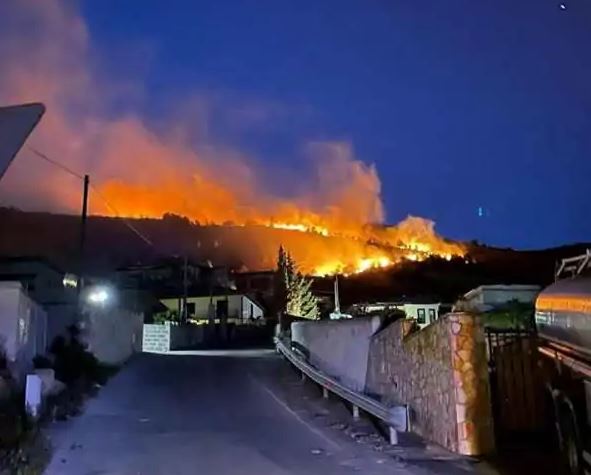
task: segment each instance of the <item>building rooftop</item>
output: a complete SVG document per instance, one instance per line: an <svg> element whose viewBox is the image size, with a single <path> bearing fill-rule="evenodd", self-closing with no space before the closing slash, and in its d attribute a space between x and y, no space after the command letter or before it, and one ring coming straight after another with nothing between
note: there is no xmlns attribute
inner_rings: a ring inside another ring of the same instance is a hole
<svg viewBox="0 0 591 475"><path fill-rule="evenodd" d="M541 287L537 285L511 284L494 284L490 285L482 285L468 291L464 296L465 299L469 299L484 291L501 291L505 292L516 291L526 291L539 292L541 289Z"/></svg>
<svg viewBox="0 0 591 475"><path fill-rule="evenodd" d="M0 265L8 264L25 263L37 263L42 264L58 273L63 274L66 272L50 260L43 256L31 256L23 255L25 256L20 256L0 257Z"/></svg>

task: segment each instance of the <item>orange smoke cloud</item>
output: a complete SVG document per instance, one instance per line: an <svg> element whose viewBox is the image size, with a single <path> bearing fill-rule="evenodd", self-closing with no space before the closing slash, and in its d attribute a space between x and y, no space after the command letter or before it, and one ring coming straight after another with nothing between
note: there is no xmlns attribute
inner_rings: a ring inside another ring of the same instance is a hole
<svg viewBox="0 0 591 475"><path fill-rule="evenodd" d="M305 155L315 164L312 176L298 177L301 184L296 195L286 198L271 192L265 180L245 154L215 143L191 144L187 123L173 121L166 132L152 130L138 115L128 114L112 120L104 114L105 106L118 88L116 84L99 82L93 72L94 56L86 26L78 13L58 0L5 0L0 7L0 17L11 19L6 26L0 23L0 63L4 66L0 79L0 103L43 101L49 110L31 140L36 146L80 173L89 173L97 189L122 216L159 217L166 213L180 214L200 223L246 225L250 223L341 238L329 245L303 246L291 250L307 271L318 273L351 272L389 265L403 258L422 259L434 253L446 257L464 254L461 246L445 242L435 234L433 222L410 217L398 226L387 228L368 225L382 223L385 215L380 196L381 184L375 167L357 160L350 144L343 141L310 143L303 147ZM0 198L3 203L32 208L71 212L79 210L80 194L79 182L23 150L0 183ZM91 202L91 211L96 214L112 214L112 210L95 197Z"/></svg>

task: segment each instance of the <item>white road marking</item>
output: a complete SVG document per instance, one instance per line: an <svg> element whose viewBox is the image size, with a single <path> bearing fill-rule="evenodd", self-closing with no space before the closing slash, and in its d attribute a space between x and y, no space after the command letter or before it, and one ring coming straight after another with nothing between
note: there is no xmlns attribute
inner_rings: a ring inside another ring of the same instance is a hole
<svg viewBox="0 0 591 475"><path fill-rule="evenodd" d="M275 354L275 350L271 349L231 349L227 350L175 350L165 353L161 353L165 356L186 356L190 355L199 356L214 356L237 357L261 357Z"/></svg>
<svg viewBox="0 0 591 475"><path fill-rule="evenodd" d="M341 450L341 446L337 443L331 439L321 431L311 425L303 419L294 411L283 401L271 390L267 387L261 384L263 390L267 392L272 398L278 404L312 432L323 439L329 444L336 450Z"/></svg>

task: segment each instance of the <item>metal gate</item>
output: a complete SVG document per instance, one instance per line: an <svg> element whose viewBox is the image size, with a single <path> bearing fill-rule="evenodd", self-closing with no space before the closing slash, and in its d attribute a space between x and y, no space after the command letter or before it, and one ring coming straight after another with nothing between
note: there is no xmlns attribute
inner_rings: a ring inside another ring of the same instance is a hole
<svg viewBox="0 0 591 475"><path fill-rule="evenodd" d="M538 360L537 344L535 334L531 332L519 330L494 329L486 328L486 337L490 382L495 430L498 444L503 445L521 440L525 434L540 433L544 431L547 425L545 416L544 393Z"/></svg>

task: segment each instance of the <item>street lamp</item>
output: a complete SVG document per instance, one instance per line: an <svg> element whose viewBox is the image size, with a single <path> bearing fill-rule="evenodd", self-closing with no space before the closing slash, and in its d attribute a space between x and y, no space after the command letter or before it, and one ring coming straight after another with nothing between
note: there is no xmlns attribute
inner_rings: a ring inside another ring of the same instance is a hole
<svg viewBox="0 0 591 475"><path fill-rule="evenodd" d="M100 286L96 286L89 289L89 291L86 298L89 303L95 305L103 305L112 299L112 294L107 287Z"/></svg>

